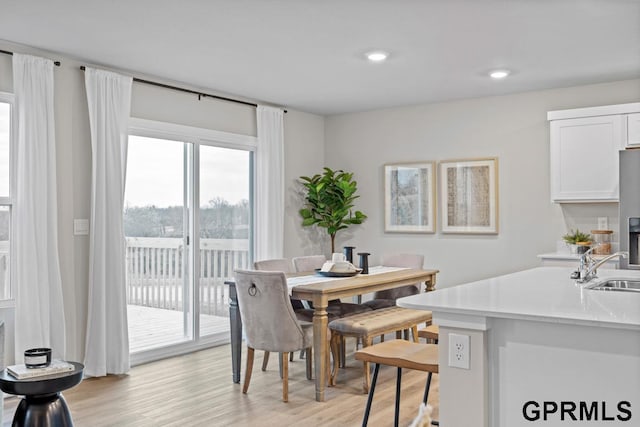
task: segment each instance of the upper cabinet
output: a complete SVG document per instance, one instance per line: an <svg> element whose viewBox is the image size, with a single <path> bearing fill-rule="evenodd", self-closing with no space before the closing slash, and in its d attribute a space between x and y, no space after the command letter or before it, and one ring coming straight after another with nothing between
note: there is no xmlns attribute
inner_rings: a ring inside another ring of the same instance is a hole
<svg viewBox="0 0 640 427"><path fill-rule="evenodd" d="M633 114L628 114L626 118L627 118L627 147L632 148L636 147L640 147L640 113L635 113Z"/></svg>
<svg viewBox="0 0 640 427"><path fill-rule="evenodd" d="M548 112L550 123L550 144L551 199L555 202L617 202L619 181L618 172L618 151L632 145L632 140L640 148L640 103Z"/></svg>

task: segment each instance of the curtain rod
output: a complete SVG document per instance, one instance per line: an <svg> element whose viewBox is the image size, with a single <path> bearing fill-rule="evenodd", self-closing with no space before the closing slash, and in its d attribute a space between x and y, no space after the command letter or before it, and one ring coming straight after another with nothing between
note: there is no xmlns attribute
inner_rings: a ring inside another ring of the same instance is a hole
<svg viewBox="0 0 640 427"><path fill-rule="evenodd" d="M198 100L207 97L230 102L256 107L259 106L255 103L253 103L236 99L215 95L208 94L188 89L165 84L138 78L134 77L132 81L146 84L164 88L183 92L198 95ZM84 71L86 70L86 66L80 66L80 69ZM287 113L287 110L283 110L284 113Z"/></svg>
<svg viewBox="0 0 640 427"><path fill-rule="evenodd" d="M14 52L7 51L3 50L0 50L0 53L5 54L12 56L13 56ZM60 66L61 64L61 62L59 61L53 61L54 65L56 66Z"/></svg>

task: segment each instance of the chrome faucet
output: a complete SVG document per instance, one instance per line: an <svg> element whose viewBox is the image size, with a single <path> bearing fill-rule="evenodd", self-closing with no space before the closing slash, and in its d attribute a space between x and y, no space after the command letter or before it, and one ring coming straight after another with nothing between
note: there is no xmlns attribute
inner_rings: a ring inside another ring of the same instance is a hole
<svg viewBox="0 0 640 427"><path fill-rule="evenodd" d="M627 258L628 256L628 252L620 251L595 261L591 255L592 251L598 246L595 246L582 254L580 258L577 282L580 283L585 283L597 277L597 269L606 262L616 257Z"/></svg>

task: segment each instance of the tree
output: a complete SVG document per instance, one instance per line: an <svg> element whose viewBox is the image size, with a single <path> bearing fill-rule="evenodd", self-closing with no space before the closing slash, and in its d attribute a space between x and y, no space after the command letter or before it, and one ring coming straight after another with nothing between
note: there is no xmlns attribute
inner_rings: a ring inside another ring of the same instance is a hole
<svg viewBox="0 0 640 427"><path fill-rule="evenodd" d="M299 212L303 219L302 226L309 226L316 225L326 229L331 239L331 251L335 253L335 238L338 231L347 228L353 224L361 224L367 217L363 212L357 211L353 212L354 202L359 196L355 194L357 190L357 182L353 180L353 174L340 170L334 171L325 166L323 174L317 174L311 177L301 176L299 179L306 189L305 206Z"/></svg>

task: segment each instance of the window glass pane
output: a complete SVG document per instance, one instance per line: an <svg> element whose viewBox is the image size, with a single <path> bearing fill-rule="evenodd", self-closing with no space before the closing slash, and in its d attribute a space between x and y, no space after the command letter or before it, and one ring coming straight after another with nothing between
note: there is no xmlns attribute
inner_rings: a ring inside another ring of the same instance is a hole
<svg viewBox="0 0 640 427"><path fill-rule="evenodd" d="M191 335L185 314L190 307L187 291L185 269L187 253L184 247L183 235L184 199L184 143L171 140L133 136L129 136L124 214L124 224L127 247L127 293L130 352L137 353L188 341Z"/></svg>
<svg viewBox="0 0 640 427"><path fill-rule="evenodd" d="M7 299L11 298L11 294L9 276L9 268L10 264L9 251L10 246L9 242L10 230L10 208L7 206L0 206L0 299Z"/></svg>
<svg viewBox="0 0 640 427"><path fill-rule="evenodd" d="M129 136L124 217L125 235L129 237L165 237L169 238L182 237L183 231L183 156L184 144L176 141L134 136Z"/></svg>
<svg viewBox="0 0 640 427"><path fill-rule="evenodd" d="M9 197L9 182L10 172L9 165L10 157L9 153L10 141L10 125L11 121L10 116L10 105L7 103L0 102L0 197Z"/></svg>
<svg viewBox="0 0 640 427"><path fill-rule="evenodd" d="M232 277L234 269L239 268L245 269L249 267L250 203L251 153L247 151L202 145L200 149L200 198L199 202L200 222L200 336L215 335L228 327L221 318L229 315L228 304L228 287L224 285L224 281Z"/></svg>

